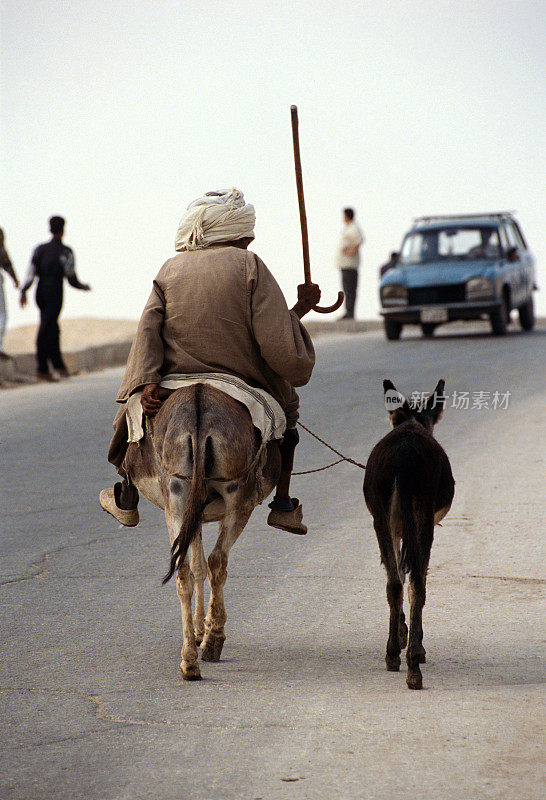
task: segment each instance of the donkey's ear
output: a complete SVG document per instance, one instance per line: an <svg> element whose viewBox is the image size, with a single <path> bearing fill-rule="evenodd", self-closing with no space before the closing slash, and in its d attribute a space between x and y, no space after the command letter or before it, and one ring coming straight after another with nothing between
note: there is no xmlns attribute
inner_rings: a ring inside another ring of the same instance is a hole
<svg viewBox="0 0 546 800"><path fill-rule="evenodd" d="M384 380L383 383L385 405L389 415L391 423L393 427L409 419L412 415L410 407L405 397L397 391L393 383L389 380Z"/></svg>
<svg viewBox="0 0 546 800"><path fill-rule="evenodd" d="M431 416L433 424L435 424L441 419L445 406L446 399L444 394L445 382L442 378L438 383L433 392L429 397L426 404L426 410Z"/></svg>

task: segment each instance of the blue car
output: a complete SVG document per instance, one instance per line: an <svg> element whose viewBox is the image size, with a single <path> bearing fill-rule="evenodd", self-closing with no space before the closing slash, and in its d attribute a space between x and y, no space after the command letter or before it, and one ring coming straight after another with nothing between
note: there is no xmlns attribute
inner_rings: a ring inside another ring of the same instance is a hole
<svg viewBox="0 0 546 800"><path fill-rule="evenodd" d="M380 299L386 337L390 340L398 340L404 324L419 324L425 336L432 336L438 325L457 320L489 319L493 334L502 336L506 331L512 309L517 309L522 330L532 330L535 322L533 291L537 289L535 282L535 263L519 225L512 212L418 218L405 236L394 265L385 272L380 281Z"/></svg>

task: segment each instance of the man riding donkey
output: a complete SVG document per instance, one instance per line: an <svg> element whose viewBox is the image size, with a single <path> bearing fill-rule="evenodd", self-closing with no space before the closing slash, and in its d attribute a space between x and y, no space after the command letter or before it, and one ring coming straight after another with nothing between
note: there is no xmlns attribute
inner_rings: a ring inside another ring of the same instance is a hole
<svg viewBox="0 0 546 800"><path fill-rule="evenodd" d="M122 404L114 420L114 432L107 457L124 480L100 493L100 505L122 524L131 527L138 524L138 492L124 466L128 440L127 402L133 393L142 392L141 403L145 416L153 417L171 392L160 385L163 377L175 373L190 375L205 373L221 373L237 377L250 386L265 390L279 403L286 416L286 429L281 445L281 472L268 520L268 525L298 534L306 534L301 503L288 495L295 448L299 439L297 428L299 398L294 388L309 383L315 360L314 348L308 333L299 320L320 301L321 292L317 284L298 285L298 301L290 311L274 277L259 257L246 249L254 238L255 210L237 189L227 192L210 192L191 203L180 223L175 242L176 256L165 263L153 283L153 288L140 320L117 399Z"/></svg>

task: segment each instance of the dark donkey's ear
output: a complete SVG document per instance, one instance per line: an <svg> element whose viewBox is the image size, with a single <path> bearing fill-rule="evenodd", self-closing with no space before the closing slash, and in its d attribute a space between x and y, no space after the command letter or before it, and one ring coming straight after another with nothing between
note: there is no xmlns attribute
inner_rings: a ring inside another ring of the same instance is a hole
<svg viewBox="0 0 546 800"><path fill-rule="evenodd" d="M445 382L442 378L438 383L432 394L429 397L426 404L426 410L431 417L433 424L436 424L441 418L445 407L446 399L444 394Z"/></svg>
<svg viewBox="0 0 546 800"><path fill-rule="evenodd" d="M392 426L394 427L411 418L412 414L410 407L405 397L399 392L391 381L386 379L383 383L385 405L389 415Z"/></svg>

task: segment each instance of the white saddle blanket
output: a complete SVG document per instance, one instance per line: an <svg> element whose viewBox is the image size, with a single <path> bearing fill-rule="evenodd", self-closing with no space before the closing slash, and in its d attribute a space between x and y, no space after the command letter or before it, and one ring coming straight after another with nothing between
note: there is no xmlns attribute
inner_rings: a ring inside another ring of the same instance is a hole
<svg viewBox="0 0 546 800"><path fill-rule="evenodd" d="M203 373L190 375L180 374L169 374L164 377L160 385L165 388L173 390L198 383L212 386L229 395L246 406L251 416L254 426L260 430L263 443L273 440L281 439L286 429L286 418L283 410L279 404L272 396L262 389L251 387L240 378L222 373ZM133 393L127 402L126 410L129 442L138 442L144 437L143 411L140 400L142 391Z"/></svg>

